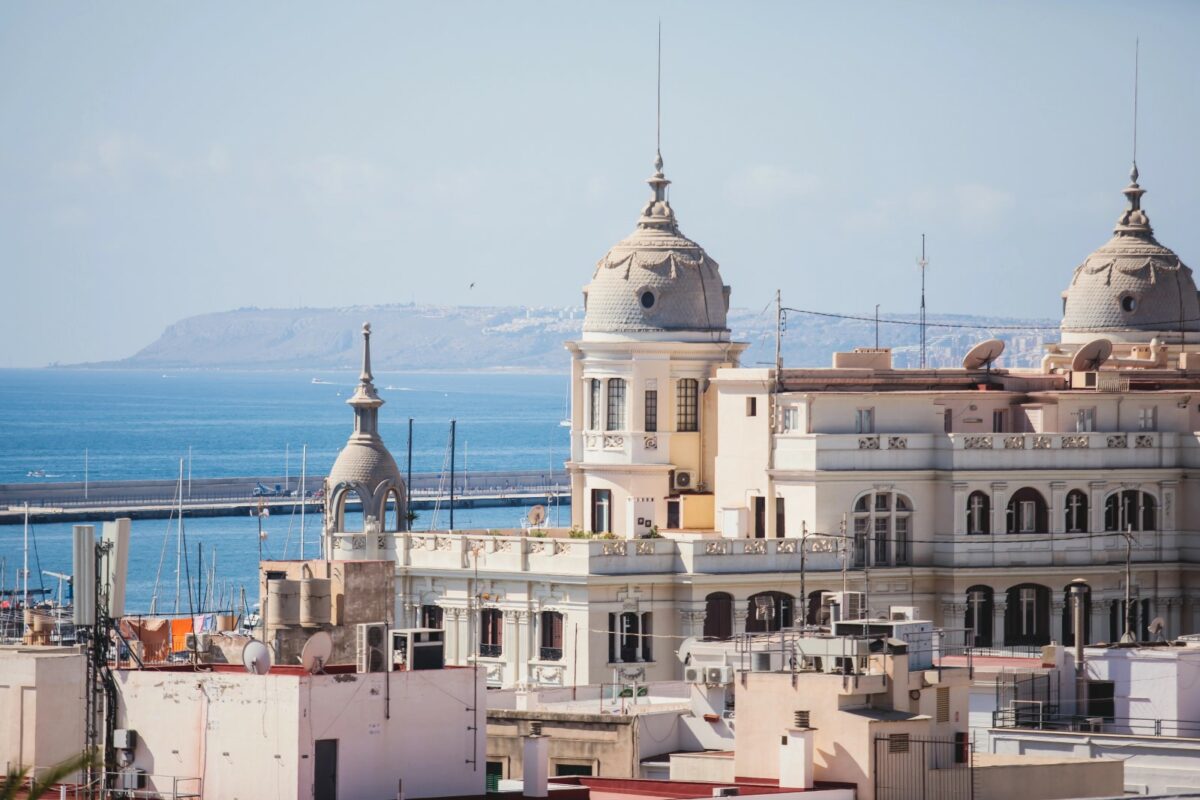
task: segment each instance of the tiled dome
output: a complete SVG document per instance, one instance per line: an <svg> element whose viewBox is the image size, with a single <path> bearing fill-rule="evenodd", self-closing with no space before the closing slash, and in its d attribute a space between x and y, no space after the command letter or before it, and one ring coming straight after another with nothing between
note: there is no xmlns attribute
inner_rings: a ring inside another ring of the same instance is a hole
<svg viewBox="0 0 1200 800"><path fill-rule="evenodd" d="M717 263L696 243L682 235L666 195L666 187L671 183L664 177L660 154L655 161L656 172L648 181L655 194L643 209L635 231L616 245L598 262L591 282L585 289L584 339L591 334L700 333L706 338L728 338L726 319L730 289L723 284Z"/></svg>
<svg viewBox="0 0 1200 800"><path fill-rule="evenodd" d="M1200 304L1192 272L1173 251L1157 242L1147 216L1139 204L1145 191L1137 183L1138 174L1135 166L1131 175L1132 182L1123 192L1129 200L1129 206L1118 221L1111 240L1093 253L1076 269L1071 284L1064 293L1063 342L1080 342L1101 336L1120 341L1143 341L1165 332L1200 331Z"/></svg>

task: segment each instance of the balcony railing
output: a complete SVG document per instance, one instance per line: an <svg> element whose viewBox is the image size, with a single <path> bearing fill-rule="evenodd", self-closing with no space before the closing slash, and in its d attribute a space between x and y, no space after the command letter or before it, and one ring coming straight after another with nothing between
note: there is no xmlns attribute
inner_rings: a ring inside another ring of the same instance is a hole
<svg viewBox="0 0 1200 800"><path fill-rule="evenodd" d="M1188 720L1090 715L1073 715L1047 712L1042 713L1037 703L1010 707L993 712L993 728L1027 729L1063 732L1096 733L1114 735L1163 736L1185 738L1200 738L1200 720Z"/></svg>
<svg viewBox="0 0 1200 800"><path fill-rule="evenodd" d="M544 646L540 648L539 653L540 660L545 661L558 661L562 659L563 655L563 651L561 647L548 647Z"/></svg>
<svg viewBox="0 0 1200 800"><path fill-rule="evenodd" d="M484 643L479 643L479 656L484 657L496 658L502 656L502 644Z"/></svg>

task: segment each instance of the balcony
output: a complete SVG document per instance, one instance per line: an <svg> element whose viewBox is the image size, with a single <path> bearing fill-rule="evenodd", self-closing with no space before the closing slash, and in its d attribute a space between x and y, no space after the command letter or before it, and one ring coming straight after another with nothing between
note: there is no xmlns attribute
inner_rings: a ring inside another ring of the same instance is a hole
<svg viewBox="0 0 1200 800"><path fill-rule="evenodd" d="M542 646L539 650L539 660L544 661L553 662L562 660L563 655L563 651L561 647L550 647Z"/></svg>
<svg viewBox="0 0 1200 800"><path fill-rule="evenodd" d="M486 643L479 643L479 656L487 658L497 658L502 656L502 644Z"/></svg>
<svg viewBox="0 0 1200 800"><path fill-rule="evenodd" d="M1085 433L815 434L782 434L776 438L776 464L778 470L908 470L929 469L952 470L1165 468L1200 465L1200 436L1168 432L1101 432Z"/></svg>
<svg viewBox="0 0 1200 800"><path fill-rule="evenodd" d="M1120 535L1100 536L1065 533L1036 533L1032 534L997 534L948 536L934 544L934 563L938 566L970 567L1055 566L1081 566L1125 563L1126 542ZM1175 532L1147 531L1136 533L1131 559L1135 562L1176 561L1179 557L1179 534Z"/></svg>

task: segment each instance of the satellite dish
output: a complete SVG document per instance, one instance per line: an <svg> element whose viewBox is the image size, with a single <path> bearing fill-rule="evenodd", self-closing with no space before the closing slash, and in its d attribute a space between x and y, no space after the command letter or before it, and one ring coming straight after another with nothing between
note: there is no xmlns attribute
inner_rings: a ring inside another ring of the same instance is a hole
<svg viewBox="0 0 1200 800"><path fill-rule="evenodd" d="M309 638L303 647L301 654L301 663L306 672L313 674L322 672L325 664L332 653L333 645L332 639L329 633L325 631L319 631Z"/></svg>
<svg viewBox="0 0 1200 800"><path fill-rule="evenodd" d="M535 526L539 525L545 521L546 517L546 508L542 505L535 505L527 512L527 519L530 525Z"/></svg>
<svg viewBox="0 0 1200 800"><path fill-rule="evenodd" d="M1165 620L1160 616L1153 619L1148 627L1149 632L1153 641L1164 641L1162 633L1165 628Z"/></svg>
<svg viewBox="0 0 1200 800"><path fill-rule="evenodd" d="M1006 344L1000 339L988 339L973 346L963 359L963 368L969 370L977 370L983 368L990 369L992 364L1003 352Z"/></svg>
<svg viewBox="0 0 1200 800"><path fill-rule="evenodd" d="M252 638L243 649L242 660L248 673L262 675L270 671L271 663L270 649L262 642Z"/></svg>
<svg viewBox="0 0 1200 800"><path fill-rule="evenodd" d="M1112 354L1112 344L1110 340L1103 338L1098 338L1085 344L1076 351L1072 360L1072 370L1076 372L1096 371Z"/></svg>

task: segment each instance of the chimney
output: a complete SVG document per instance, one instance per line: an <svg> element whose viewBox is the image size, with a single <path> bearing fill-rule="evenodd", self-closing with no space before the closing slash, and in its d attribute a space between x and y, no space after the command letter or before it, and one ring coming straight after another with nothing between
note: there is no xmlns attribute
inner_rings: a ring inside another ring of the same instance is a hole
<svg viewBox="0 0 1200 800"><path fill-rule="evenodd" d="M543 798L548 796L549 770L549 738L540 734L541 724L535 724L533 733L524 738L523 755L523 793L525 797Z"/></svg>
<svg viewBox="0 0 1200 800"><path fill-rule="evenodd" d="M795 789L812 789L814 785L814 767L813 762L815 729L808 727L787 729L781 739L779 755L779 785L781 792L784 788Z"/></svg>

